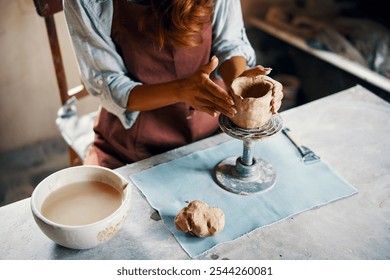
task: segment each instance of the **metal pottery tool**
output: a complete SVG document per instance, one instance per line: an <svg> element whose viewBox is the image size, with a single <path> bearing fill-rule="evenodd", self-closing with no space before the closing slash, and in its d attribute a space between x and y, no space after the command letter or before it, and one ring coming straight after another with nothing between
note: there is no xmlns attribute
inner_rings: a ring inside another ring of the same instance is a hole
<svg viewBox="0 0 390 280"><path fill-rule="evenodd" d="M306 164L310 164L318 162L320 159L320 157L316 155L313 151L305 146L300 145L292 136L289 128L284 128L283 130L282 128L282 133L288 138L297 149L299 152L301 156L304 163Z"/></svg>
<svg viewBox="0 0 390 280"><path fill-rule="evenodd" d="M219 117L219 124L222 130L227 134L232 137L243 141L243 153L241 157L229 157L219 163L215 169L215 176L217 181L221 187L230 192L242 195L264 191L274 186L276 181L276 172L271 164L259 158L253 156L252 148L256 141L262 141L276 134L282 129L283 125L282 118L278 115L273 115L267 123L261 127L253 129L246 129L239 127L229 120L226 116L221 114Z"/></svg>

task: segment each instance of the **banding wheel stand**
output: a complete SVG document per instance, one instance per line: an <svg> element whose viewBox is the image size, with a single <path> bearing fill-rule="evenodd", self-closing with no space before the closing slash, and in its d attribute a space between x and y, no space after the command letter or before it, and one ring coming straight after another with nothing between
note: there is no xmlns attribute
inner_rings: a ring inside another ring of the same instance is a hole
<svg viewBox="0 0 390 280"><path fill-rule="evenodd" d="M244 129L239 127L229 120L226 116L221 114L219 117L219 125L225 133L232 137L243 141L243 153L241 157L229 157L219 163L215 169L215 176L218 183L221 187L228 191L236 194L245 195L259 192L267 190L274 186L276 182L276 172L271 164L259 158L253 156L253 152L252 148L256 141L262 141L278 133L283 128L283 122L281 117L277 114L273 115L267 123L261 127L252 129Z"/></svg>

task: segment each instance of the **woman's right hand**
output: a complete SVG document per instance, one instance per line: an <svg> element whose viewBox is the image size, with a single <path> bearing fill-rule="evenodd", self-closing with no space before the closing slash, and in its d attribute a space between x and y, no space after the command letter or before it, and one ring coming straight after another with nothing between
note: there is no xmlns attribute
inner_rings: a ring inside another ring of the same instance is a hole
<svg viewBox="0 0 390 280"><path fill-rule="evenodd" d="M179 99L195 109L205 112L213 116L217 116L218 111L219 112L229 117L233 117L237 111L234 105L234 101L226 91L211 80L210 75L218 65L218 58L214 56L209 63L204 65L188 78L179 81L180 86L178 95Z"/></svg>

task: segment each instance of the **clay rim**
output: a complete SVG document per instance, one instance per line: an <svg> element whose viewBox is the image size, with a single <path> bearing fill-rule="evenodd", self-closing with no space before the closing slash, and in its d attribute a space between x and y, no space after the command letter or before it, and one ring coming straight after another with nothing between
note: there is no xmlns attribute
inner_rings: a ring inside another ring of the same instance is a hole
<svg viewBox="0 0 390 280"><path fill-rule="evenodd" d="M239 77L234 80L231 85L229 92L233 98L237 98L241 101L248 100L252 101L261 98L263 98L271 94L272 94L273 86L267 80L263 79L264 75L261 75L253 77ZM247 93L249 88L251 89L255 87L260 90L264 93L256 97L248 96L250 97L245 97L245 93Z"/></svg>

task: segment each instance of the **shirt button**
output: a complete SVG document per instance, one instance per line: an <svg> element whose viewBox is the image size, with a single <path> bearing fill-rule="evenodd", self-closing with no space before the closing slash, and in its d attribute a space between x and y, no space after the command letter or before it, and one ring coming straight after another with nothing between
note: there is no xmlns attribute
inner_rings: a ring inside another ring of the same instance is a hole
<svg viewBox="0 0 390 280"><path fill-rule="evenodd" d="M101 79L97 81L99 85L103 85L103 80Z"/></svg>

